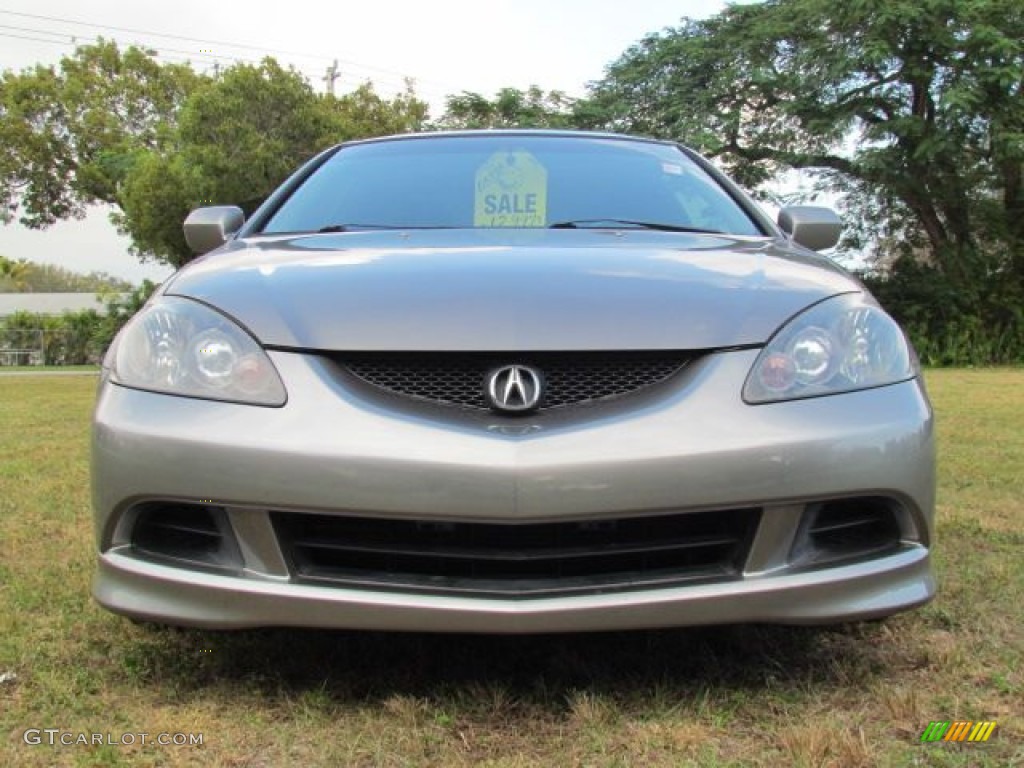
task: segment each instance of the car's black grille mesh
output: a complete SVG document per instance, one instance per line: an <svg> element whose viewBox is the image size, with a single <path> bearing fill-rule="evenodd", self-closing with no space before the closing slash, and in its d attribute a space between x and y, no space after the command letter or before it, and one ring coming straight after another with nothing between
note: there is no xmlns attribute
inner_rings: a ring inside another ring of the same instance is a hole
<svg viewBox="0 0 1024 768"><path fill-rule="evenodd" d="M760 516L758 508L575 522L509 524L388 520L299 513L272 512L273 523L284 552L298 580L342 586L478 596L533 597L665 586L702 579L738 578Z"/></svg>
<svg viewBox="0 0 1024 768"><path fill-rule="evenodd" d="M528 365L540 371L545 379L545 394L540 404L541 409L583 404L632 393L667 379L693 359L693 352L626 351L618 352L469 353L347 353L335 355L334 359L361 380L377 388L396 394L446 405L486 409L485 378L488 372L505 365L516 364Z"/></svg>

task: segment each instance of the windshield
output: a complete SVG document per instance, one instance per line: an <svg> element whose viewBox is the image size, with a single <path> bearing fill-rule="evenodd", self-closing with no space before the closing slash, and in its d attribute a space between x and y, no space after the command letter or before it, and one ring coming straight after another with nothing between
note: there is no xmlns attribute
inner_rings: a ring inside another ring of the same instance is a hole
<svg viewBox="0 0 1024 768"><path fill-rule="evenodd" d="M671 145L606 138L501 134L474 136L447 136L357 144L339 150L298 187L262 227L264 233L359 230L364 228L607 227L643 227L757 235L763 234L737 202L710 176L679 149Z"/></svg>

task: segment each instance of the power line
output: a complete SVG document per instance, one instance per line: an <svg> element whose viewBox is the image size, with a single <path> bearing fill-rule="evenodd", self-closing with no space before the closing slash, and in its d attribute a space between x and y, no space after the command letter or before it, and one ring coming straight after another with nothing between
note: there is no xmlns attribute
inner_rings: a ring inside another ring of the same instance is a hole
<svg viewBox="0 0 1024 768"><path fill-rule="evenodd" d="M13 11L0 8L0 14L4 14L33 19L121 32L146 36L164 38L267 53L274 53L285 56L331 61L332 57L324 55L293 51L243 43L234 43L152 31L126 27L100 24L67 18ZM342 59L340 63L353 67L373 72L378 72L400 78L404 81L409 75L393 70L376 67ZM433 82L434 85L447 89L449 86L441 83ZM222 58L232 58L228 56Z"/></svg>
<svg viewBox="0 0 1024 768"><path fill-rule="evenodd" d="M74 47L104 40L117 43L123 46L134 46L153 56L170 63L204 64L212 64L216 74L221 62L245 63L258 66L261 62L255 59L238 55L224 55L203 51L185 50L142 41L99 37L77 36L69 33L0 24L0 30L7 29L31 33L27 35L0 32L0 38L6 38L53 44L65 47ZM353 88L363 85L367 80L354 74L341 73L340 69L334 69L333 81L339 81ZM405 81L397 82L388 78L372 78L376 84L398 91L404 89ZM416 94L421 97L444 96L438 89L421 87L417 84ZM318 78L308 69L302 69L304 75L312 81ZM48 35L58 39L38 37L33 35Z"/></svg>
<svg viewBox="0 0 1024 768"><path fill-rule="evenodd" d="M16 39L36 42L47 43L71 47L75 46L78 43L72 42L72 40L64 41L53 39L47 39L36 37L7 33L0 33L0 37L5 38Z"/></svg>
<svg viewBox="0 0 1024 768"><path fill-rule="evenodd" d="M111 25L101 24L66 18L12 11L0 8L0 13L34 19L122 32L171 39L235 48L309 58L327 58L311 54L240 43L235 43L138 29Z"/></svg>
<svg viewBox="0 0 1024 768"><path fill-rule="evenodd" d="M165 62L178 63L212 64L216 73L221 62L245 63L258 66L261 62L255 59L236 55L232 56L157 46L142 42L118 40L114 38L100 38L80 37L61 32L0 25L0 29L11 29L65 39L55 39L5 32L0 31L0 38L6 38L59 45L65 47L74 47L106 39L113 42L137 47ZM336 68L329 86L333 86L336 80L355 88L367 82L354 74L343 74ZM398 90L404 88L404 82L398 83L392 80L377 78L376 83ZM436 89L417 88L417 96L440 95ZM312 81L316 77L309 71L302 72Z"/></svg>
<svg viewBox="0 0 1024 768"><path fill-rule="evenodd" d="M211 67L217 75L221 61L257 65L261 64L258 60L235 56L225 56L200 52L154 46L144 43L106 38L110 41L138 47L148 54L168 63L207 65L202 71L208 72ZM0 31L0 39L4 38L56 45L67 48L71 48L100 41L104 38L79 37L65 33L14 27L7 25L0 25L0 29L17 29L65 39L54 39ZM333 93L334 81L339 81L353 88L357 88L365 83L364 79L336 70L332 74L330 67L327 71L333 75L328 93ZM416 96L420 98L441 97L446 95L435 89L417 87ZM377 84L382 84L387 88L401 89L405 85L378 79ZM311 82L316 78L312 72L300 70Z"/></svg>
<svg viewBox="0 0 1024 768"><path fill-rule="evenodd" d="M258 60L237 56L223 56L204 51L189 51L173 48L152 46L131 41L129 44L140 48L145 51L157 54L164 53L181 54L207 60L224 60L255 64L260 64ZM40 42L52 42L67 45L77 45L87 42L98 41L103 38L80 37L63 32L54 32L47 30L12 26L0 24L0 29L6 29L35 34L49 35L69 39L67 41L22 37L18 39L31 39ZM124 41L113 40L113 42L120 42L124 45ZM14 37L14 35L3 35Z"/></svg>
<svg viewBox="0 0 1024 768"><path fill-rule="evenodd" d="M10 25L0 24L0 29L14 30L14 31L35 33L52 35L57 36L73 38L73 36L66 33L51 32L47 30L40 30L36 29Z"/></svg>
<svg viewBox="0 0 1024 768"><path fill-rule="evenodd" d="M215 73L219 72L221 61L259 65L261 61L238 54L215 54L211 51L185 50L147 41L127 40L114 35L108 37L84 35L65 30L55 31L47 29L0 24L0 28L26 34L0 33L0 38L6 38L69 47L89 44L105 40L125 47L134 46L169 63L206 64L205 73L211 64ZM403 91L408 78L396 79L378 76L362 75L348 71L343 72L337 65L345 60L335 59L327 71L331 79L330 85L339 80L346 86L357 88L369 81L384 86L385 90ZM52 22L119 31L131 31L136 34L214 44L218 43L197 38L82 22L61 18L1 10L0 14L5 14L39 19ZM440 101L447 97L448 89L432 87L433 81L414 81L416 94L419 98ZM219 43L223 46L290 54L282 49L266 49L248 45ZM327 78L319 77L304 66L299 69L311 81ZM320 56L309 54L296 54L303 58L324 60Z"/></svg>

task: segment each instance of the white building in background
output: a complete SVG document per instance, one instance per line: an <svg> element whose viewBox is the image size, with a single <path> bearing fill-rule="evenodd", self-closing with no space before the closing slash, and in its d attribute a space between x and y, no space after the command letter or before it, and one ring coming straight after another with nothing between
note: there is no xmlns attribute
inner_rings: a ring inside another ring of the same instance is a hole
<svg viewBox="0 0 1024 768"><path fill-rule="evenodd" d="M0 319L21 311L49 315L62 315L65 311L76 312L91 309L101 313L105 313L105 304L98 293L43 293L27 292L25 293L0 293Z"/></svg>

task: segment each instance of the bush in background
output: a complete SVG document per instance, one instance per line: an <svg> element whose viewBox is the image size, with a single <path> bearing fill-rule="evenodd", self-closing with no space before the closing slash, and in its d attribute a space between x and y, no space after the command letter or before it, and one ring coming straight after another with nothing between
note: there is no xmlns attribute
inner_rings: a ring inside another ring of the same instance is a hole
<svg viewBox="0 0 1024 768"><path fill-rule="evenodd" d="M105 314L93 309L65 313L57 316L28 312L17 312L0 321L0 350L9 350L0 357L0 365L78 365L99 363L119 330L145 303L157 286L148 280L126 295L109 293L105 300Z"/></svg>
<svg viewBox="0 0 1024 768"><path fill-rule="evenodd" d="M965 272L974 272L955 281L934 267L908 258L898 260L884 275L861 275L863 280L875 296L906 330L923 364L930 366L970 366L1024 364L1024 288L1018 276L979 269L969 264L964 265Z"/></svg>

